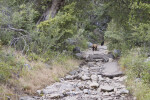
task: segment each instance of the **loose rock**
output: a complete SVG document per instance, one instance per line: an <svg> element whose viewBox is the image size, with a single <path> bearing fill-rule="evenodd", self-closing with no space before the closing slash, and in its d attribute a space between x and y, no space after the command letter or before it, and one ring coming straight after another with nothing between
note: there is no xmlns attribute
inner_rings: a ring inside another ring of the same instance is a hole
<svg viewBox="0 0 150 100"><path fill-rule="evenodd" d="M96 82L94 82L90 84L90 87L93 88L98 88L99 86L100 85Z"/></svg>
<svg viewBox="0 0 150 100"><path fill-rule="evenodd" d="M128 94L130 92L128 90L124 88L125 89L120 90L119 93L122 94Z"/></svg>
<svg viewBox="0 0 150 100"><path fill-rule="evenodd" d="M96 75L91 75L91 79L92 81L96 81L97 83L98 80L98 76Z"/></svg>
<svg viewBox="0 0 150 100"><path fill-rule="evenodd" d="M83 78L81 79L85 81L86 80L90 80L90 77L86 76L88 75L84 75L80 78Z"/></svg>
<svg viewBox="0 0 150 100"><path fill-rule="evenodd" d="M55 94L50 94L49 98L53 99L57 99L63 97L63 94L59 93L53 93Z"/></svg>
<svg viewBox="0 0 150 100"><path fill-rule="evenodd" d="M107 86L101 86L101 91L108 92L114 91L114 87L106 85Z"/></svg>

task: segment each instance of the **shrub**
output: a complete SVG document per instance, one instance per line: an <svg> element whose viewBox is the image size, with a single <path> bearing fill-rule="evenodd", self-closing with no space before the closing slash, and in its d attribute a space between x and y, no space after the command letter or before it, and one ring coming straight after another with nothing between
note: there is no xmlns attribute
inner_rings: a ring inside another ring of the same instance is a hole
<svg viewBox="0 0 150 100"><path fill-rule="evenodd" d="M2 44L0 39L0 50L2 48Z"/></svg>
<svg viewBox="0 0 150 100"><path fill-rule="evenodd" d="M72 37L75 33L76 35L77 29L77 28L75 24L77 19L75 15L74 14L74 8L76 4L75 3L71 3L73 4L67 5L65 6L62 12L59 12L56 17L52 18L49 19L49 20L42 22L38 25L39 31L40 29L40 34L39 38L41 43L39 44L44 50L48 51L50 49L57 50L58 47L60 51L61 50L65 49L63 48L65 40L69 38L70 37Z"/></svg>
<svg viewBox="0 0 150 100"><path fill-rule="evenodd" d="M12 54L8 54L4 52L1 51L0 54L0 82L7 82L10 78L14 77L12 78L15 78L19 77L22 70L20 69L23 67L23 63L22 62L18 62Z"/></svg>
<svg viewBox="0 0 150 100"><path fill-rule="evenodd" d="M120 64L123 68L124 69L125 67L125 71L128 77L127 82L126 82L128 86L128 87L137 98L137 100L149 100L150 96L150 93L147 91L150 91L150 61L147 62L145 57L142 55L138 54L136 50L135 49L133 50L127 54L122 56L122 58L120 60ZM138 82L137 79L140 79Z"/></svg>
<svg viewBox="0 0 150 100"><path fill-rule="evenodd" d="M37 54L33 53L29 53L27 59L30 61L36 61L40 58Z"/></svg>

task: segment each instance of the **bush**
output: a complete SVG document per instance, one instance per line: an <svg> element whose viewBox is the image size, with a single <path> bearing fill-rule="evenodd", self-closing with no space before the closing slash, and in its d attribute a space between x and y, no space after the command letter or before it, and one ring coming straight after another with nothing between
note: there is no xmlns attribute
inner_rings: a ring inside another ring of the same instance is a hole
<svg viewBox="0 0 150 100"><path fill-rule="evenodd" d="M125 56L121 58L121 65L128 68L126 69L129 70L132 72L133 70L133 73L131 74L133 74L135 78L142 78L142 74L144 73L146 67L144 62L145 58L144 57L133 54L132 54Z"/></svg>
<svg viewBox="0 0 150 100"><path fill-rule="evenodd" d="M40 39L40 43L38 44L45 50L43 51L48 51L50 49L57 50L58 47L61 52L64 48L64 46L65 40L69 38L70 37L71 37L77 33L76 21L77 19L75 15L74 14L74 8L76 4L75 3L71 3L73 4L68 5L67 4L61 12L58 12L57 16L53 17L55 18L50 18L49 20L42 22L38 25L38 27L40 31L40 36L38 38Z"/></svg>
<svg viewBox="0 0 150 100"><path fill-rule="evenodd" d="M12 78L16 78L20 76L19 72L20 74L21 71L22 66L23 68L23 63L22 62L18 62L12 54L7 54L1 51L0 52L0 82L7 82L10 78L14 77Z"/></svg>
<svg viewBox="0 0 150 100"><path fill-rule="evenodd" d="M137 100L149 100L150 96L150 93L147 91L150 91L150 61L146 61L146 59L143 55L139 55L137 52L137 50L133 49L135 50L133 50L127 54L122 56L122 58L120 60L120 64L123 69L125 68L125 71L128 77L127 82L126 82L128 86L128 87L133 93L137 98ZM136 80L139 79L139 81Z"/></svg>
<svg viewBox="0 0 150 100"><path fill-rule="evenodd" d="M35 61L39 60L40 57L36 54L34 53L29 53L27 59L30 61Z"/></svg>
<svg viewBox="0 0 150 100"><path fill-rule="evenodd" d="M2 48L2 44L0 39L0 50Z"/></svg>

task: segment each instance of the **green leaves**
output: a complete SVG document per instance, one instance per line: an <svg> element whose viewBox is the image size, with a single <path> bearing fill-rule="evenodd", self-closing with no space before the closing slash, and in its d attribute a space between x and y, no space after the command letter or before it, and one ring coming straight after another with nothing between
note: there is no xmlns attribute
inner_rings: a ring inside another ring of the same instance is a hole
<svg viewBox="0 0 150 100"><path fill-rule="evenodd" d="M108 28L106 34L105 34L110 43L111 46L115 45L121 48L125 46L123 44L127 45L124 47L128 47L130 48L125 48L123 49L128 49L137 46L148 46L149 44L149 35L150 29L149 31L150 21L150 4L145 1L129 0L125 0L127 1L119 1L115 2L111 1L108 3L106 4L112 5L108 7L108 14L112 17L113 21L114 24L110 23Z"/></svg>
<svg viewBox="0 0 150 100"><path fill-rule="evenodd" d="M50 49L52 46L60 44L59 46L63 46L62 45L66 39L74 35L75 34L76 34L77 29L75 25L75 23L77 19L73 12L74 12L75 3L71 3L70 5L66 5L63 10L64 11L58 12L58 13L54 18L50 18L49 20L42 22L38 25L38 29L39 28L41 32L40 33L40 39L44 38L43 42L41 41L42 42L42 46L46 45L46 50ZM44 42L44 45L43 44Z"/></svg>
<svg viewBox="0 0 150 100"><path fill-rule="evenodd" d="M12 51L11 53L2 52L0 49L0 82L6 82L11 78L14 76L15 79L17 77L14 75L17 75L19 70L20 71L22 70L20 70L22 66L23 68L23 63L16 60L15 56L12 55Z"/></svg>

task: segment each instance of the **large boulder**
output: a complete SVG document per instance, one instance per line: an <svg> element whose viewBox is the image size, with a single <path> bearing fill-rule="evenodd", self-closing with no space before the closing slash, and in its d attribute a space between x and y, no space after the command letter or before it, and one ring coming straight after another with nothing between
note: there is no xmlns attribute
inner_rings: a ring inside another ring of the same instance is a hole
<svg viewBox="0 0 150 100"><path fill-rule="evenodd" d="M101 86L101 91L108 92L114 91L114 87L106 85L105 86Z"/></svg>
<svg viewBox="0 0 150 100"><path fill-rule="evenodd" d="M80 59L84 58L83 57L82 53L76 53L75 56L76 58Z"/></svg>
<svg viewBox="0 0 150 100"><path fill-rule="evenodd" d="M120 57L121 53L121 51L117 49L115 49L114 48L113 53L115 57Z"/></svg>
<svg viewBox="0 0 150 100"><path fill-rule="evenodd" d="M105 63L103 66L104 68L102 72L102 76L111 78L116 77L123 76L124 74L124 73L120 68L118 63L116 62L107 62L109 63Z"/></svg>
<svg viewBox="0 0 150 100"><path fill-rule="evenodd" d="M90 48L94 45L90 42L87 42L88 49L89 48Z"/></svg>
<svg viewBox="0 0 150 100"><path fill-rule="evenodd" d="M28 96L23 96L25 97L20 97L19 100L37 100L33 98Z"/></svg>
<svg viewBox="0 0 150 100"><path fill-rule="evenodd" d="M79 47L75 47L74 49L73 47L73 53L80 53L81 51Z"/></svg>
<svg viewBox="0 0 150 100"><path fill-rule="evenodd" d="M114 59L116 57L112 54L114 53L109 52L109 53L105 55L108 57Z"/></svg>
<svg viewBox="0 0 150 100"><path fill-rule="evenodd" d="M91 88L95 88L95 89L99 87L99 84L96 82L92 82L90 85Z"/></svg>
<svg viewBox="0 0 150 100"><path fill-rule="evenodd" d="M95 59L100 59L104 62L108 62L109 61L109 57L105 56L107 55L97 54L93 54L95 55L89 55L87 59L85 60L91 62L97 60Z"/></svg>

